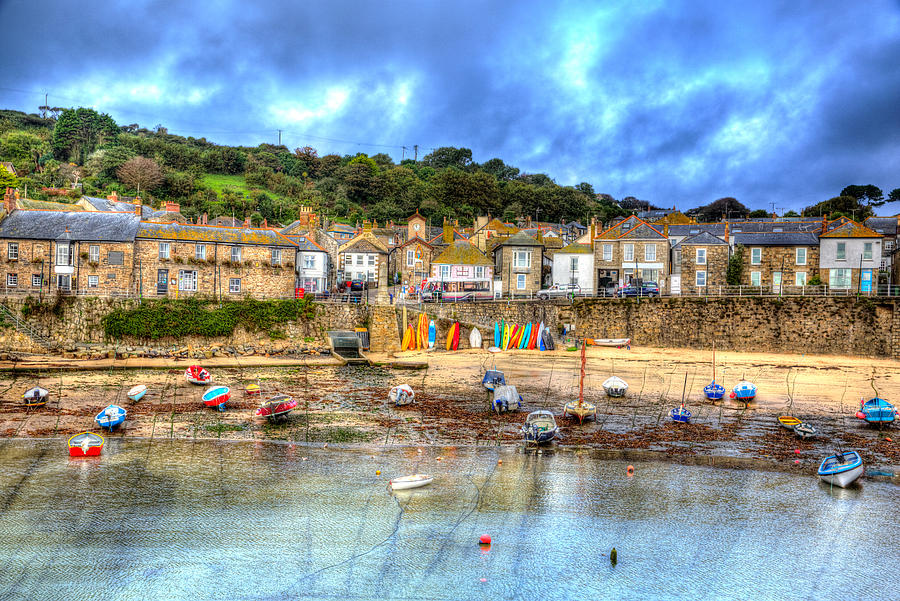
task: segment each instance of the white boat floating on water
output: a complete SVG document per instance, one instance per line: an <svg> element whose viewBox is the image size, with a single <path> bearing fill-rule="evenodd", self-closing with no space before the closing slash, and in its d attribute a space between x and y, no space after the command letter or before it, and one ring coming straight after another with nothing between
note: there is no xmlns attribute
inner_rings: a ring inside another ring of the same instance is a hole
<svg viewBox="0 0 900 601"><path fill-rule="evenodd" d="M425 486L433 482L433 476L425 474L414 474L416 475L405 476L393 479L389 481L389 486L393 491L417 488Z"/></svg>
<svg viewBox="0 0 900 601"><path fill-rule="evenodd" d="M606 393L609 397L623 397L626 393L628 389L628 384L623 379L616 376L612 376L603 382L603 387Z"/></svg>
<svg viewBox="0 0 900 601"><path fill-rule="evenodd" d="M845 451L826 458L821 464L818 470L818 475L824 482L841 487L847 487L858 479L864 472L864 466L860 455L855 451Z"/></svg>

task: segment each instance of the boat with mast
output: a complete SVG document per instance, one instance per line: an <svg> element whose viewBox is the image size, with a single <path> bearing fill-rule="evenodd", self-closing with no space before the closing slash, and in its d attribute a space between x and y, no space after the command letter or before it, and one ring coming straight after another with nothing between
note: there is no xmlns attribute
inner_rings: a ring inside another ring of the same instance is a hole
<svg viewBox="0 0 900 601"><path fill-rule="evenodd" d="M597 416L597 410L595 405L584 401L584 382L586 363L586 344L582 340L581 351L581 363L579 383L579 395L577 400L569 402L564 405L563 417L570 415L577 417L580 424L583 423L584 418L592 415L596 422Z"/></svg>
<svg viewBox="0 0 900 601"><path fill-rule="evenodd" d="M723 385L716 383L716 371L715 348L715 341L713 342L712 363L712 382L703 388L704 392L708 400L714 400L712 401L720 400L724 397L725 389Z"/></svg>
<svg viewBox="0 0 900 601"><path fill-rule="evenodd" d="M680 407L673 408L671 411L671 418L677 423L689 423L692 416L691 412L685 408L685 401L687 378L687 373L685 373L685 377L683 389L683 393Z"/></svg>

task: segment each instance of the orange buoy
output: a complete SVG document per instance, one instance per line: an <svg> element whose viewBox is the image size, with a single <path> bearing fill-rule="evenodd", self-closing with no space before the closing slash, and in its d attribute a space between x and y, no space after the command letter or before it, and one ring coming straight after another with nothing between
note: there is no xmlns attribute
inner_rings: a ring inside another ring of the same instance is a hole
<svg viewBox="0 0 900 601"><path fill-rule="evenodd" d="M482 545L487 545L491 544L491 538L489 535L485 534L480 537L479 542Z"/></svg>
<svg viewBox="0 0 900 601"><path fill-rule="evenodd" d="M626 472L629 476L634 474L634 466L632 465L628 465L626 469Z"/></svg>
<svg viewBox="0 0 900 601"><path fill-rule="evenodd" d="M442 459L443 458L439 456L436 459L437 461L441 461Z"/></svg>
<svg viewBox="0 0 900 601"><path fill-rule="evenodd" d="M502 465L503 461L502 463L502 459L498 459L498 464Z"/></svg>
<svg viewBox="0 0 900 601"><path fill-rule="evenodd" d="M376 475L380 475L381 473L381 471L380 470L376 470Z"/></svg>
<svg viewBox="0 0 900 601"><path fill-rule="evenodd" d="M885 440L889 442L892 442L892 439L889 437L885 437Z"/></svg>

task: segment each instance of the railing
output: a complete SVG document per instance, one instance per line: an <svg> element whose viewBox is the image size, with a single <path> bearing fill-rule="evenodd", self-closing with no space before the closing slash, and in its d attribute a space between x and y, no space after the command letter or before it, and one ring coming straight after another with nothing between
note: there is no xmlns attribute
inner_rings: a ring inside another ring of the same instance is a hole
<svg viewBox="0 0 900 601"><path fill-rule="evenodd" d="M11 310L4 304L0 303L0 316L5 321L10 321L15 329L30 338L39 345L47 349L51 349L55 346L52 342L35 332L25 321L21 319Z"/></svg>

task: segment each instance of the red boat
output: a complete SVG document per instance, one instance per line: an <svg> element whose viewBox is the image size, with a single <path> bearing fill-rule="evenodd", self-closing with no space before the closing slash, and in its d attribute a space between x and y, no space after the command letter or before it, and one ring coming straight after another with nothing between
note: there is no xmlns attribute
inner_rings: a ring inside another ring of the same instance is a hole
<svg viewBox="0 0 900 601"><path fill-rule="evenodd" d="M285 394L278 394L264 402L257 411L255 415L275 419L285 416L298 406L298 401Z"/></svg>
<svg viewBox="0 0 900 601"><path fill-rule="evenodd" d="M70 437L68 440L69 453L71 457L100 456L105 440L102 436L89 432L83 432Z"/></svg>
<svg viewBox="0 0 900 601"><path fill-rule="evenodd" d="M215 407L221 411L225 411L225 403L229 400L231 395L230 388L223 386L217 386L209 389L202 397L204 404L208 407Z"/></svg>
<svg viewBox="0 0 900 601"><path fill-rule="evenodd" d="M202 385L209 384L211 381L211 374L205 369L198 365L192 365L185 370L185 377L187 381L193 384Z"/></svg>

